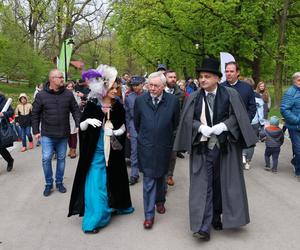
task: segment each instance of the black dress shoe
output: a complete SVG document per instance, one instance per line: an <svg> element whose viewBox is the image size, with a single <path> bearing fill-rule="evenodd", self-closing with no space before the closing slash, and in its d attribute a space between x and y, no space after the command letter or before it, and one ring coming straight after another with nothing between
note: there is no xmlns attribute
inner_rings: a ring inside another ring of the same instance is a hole
<svg viewBox="0 0 300 250"><path fill-rule="evenodd" d="M90 231L85 231L86 234L97 234L99 231L99 229L95 229Z"/></svg>
<svg viewBox="0 0 300 250"><path fill-rule="evenodd" d="M13 168L14 159L12 159L12 160L8 162L7 167L7 172L10 172Z"/></svg>
<svg viewBox="0 0 300 250"><path fill-rule="evenodd" d="M136 177L130 177L129 183L130 185L134 185L138 182L138 178Z"/></svg>
<svg viewBox="0 0 300 250"><path fill-rule="evenodd" d="M196 238L200 239L204 241L209 241L210 239L210 234L207 232L201 231L200 229L200 231L193 233L193 236Z"/></svg>
<svg viewBox="0 0 300 250"><path fill-rule="evenodd" d="M185 158L183 154L181 152L177 152L177 157L182 159Z"/></svg>
<svg viewBox="0 0 300 250"><path fill-rule="evenodd" d="M217 231L224 229L223 228L222 223L220 222L215 222L217 223L212 223L213 228Z"/></svg>

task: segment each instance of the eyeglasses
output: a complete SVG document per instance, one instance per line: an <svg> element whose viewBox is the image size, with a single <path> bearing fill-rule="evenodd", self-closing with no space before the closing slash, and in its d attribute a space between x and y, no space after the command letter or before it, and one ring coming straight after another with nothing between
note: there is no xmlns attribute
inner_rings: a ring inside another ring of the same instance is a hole
<svg viewBox="0 0 300 250"><path fill-rule="evenodd" d="M64 79L64 77L62 76L53 76L53 78Z"/></svg>
<svg viewBox="0 0 300 250"><path fill-rule="evenodd" d="M159 85L158 85L150 83L148 85L149 88L153 88L157 89L163 86Z"/></svg>

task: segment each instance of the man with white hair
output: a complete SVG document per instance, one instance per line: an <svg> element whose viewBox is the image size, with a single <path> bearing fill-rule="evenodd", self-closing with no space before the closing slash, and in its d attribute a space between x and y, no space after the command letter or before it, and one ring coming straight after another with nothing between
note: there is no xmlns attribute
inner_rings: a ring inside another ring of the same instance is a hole
<svg viewBox="0 0 300 250"><path fill-rule="evenodd" d="M295 168L295 176L300 183L300 72L296 72L292 78L293 84L285 93L282 99L281 107L280 111L285 120L286 127L288 128L290 136L292 143L293 153L293 157L292 162Z"/></svg>
<svg viewBox="0 0 300 250"><path fill-rule="evenodd" d="M144 225L145 230L153 227L155 212L155 205L158 213L163 214L166 212L164 205L165 201L165 177L168 171L175 131L179 120L179 115L180 107L178 98L171 94L165 92L166 79L162 72L155 72L149 75L148 82L148 92L136 98L134 109L134 122L136 130L138 134L138 147L137 145L139 167L143 175L143 187L144 209L145 218Z"/></svg>

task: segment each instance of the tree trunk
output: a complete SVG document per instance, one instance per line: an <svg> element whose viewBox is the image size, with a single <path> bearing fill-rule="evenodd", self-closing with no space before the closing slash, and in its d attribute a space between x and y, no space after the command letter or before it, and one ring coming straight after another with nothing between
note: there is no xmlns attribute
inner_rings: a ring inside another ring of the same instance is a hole
<svg viewBox="0 0 300 250"><path fill-rule="evenodd" d="M278 50L276 62L275 72L274 79L274 95L275 97L274 102L274 106L277 107L280 105L282 96L282 83L284 63L286 40L286 33L287 17L290 0L284 0L283 4L284 4L282 13L279 17L278 22L279 27L278 40L277 50Z"/></svg>
<svg viewBox="0 0 300 250"><path fill-rule="evenodd" d="M252 66L252 77L255 83L255 88L256 86L261 79L260 80L261 69L260 71L261 61L261 55L256 55L253 61Z"/></svg>

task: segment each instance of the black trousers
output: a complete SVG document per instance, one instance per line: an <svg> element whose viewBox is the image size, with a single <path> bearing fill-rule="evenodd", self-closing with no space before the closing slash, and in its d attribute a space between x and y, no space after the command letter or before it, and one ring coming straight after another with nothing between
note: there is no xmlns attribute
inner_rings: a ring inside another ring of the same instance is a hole
<svg viewBox="0 0 300 250"><path fill-rule="evenodd" d="M2 157L3 157L5 161L10 162L13 160L13 159L11 155L7 149L5 148L0 148L0 153Z"/></svg>
<svg viewBox="0 0 300 250"><path fill-rule="evenodd" d="M218 154L218 157L215 162L213 169L213 217L212 224L216 224L221 223L222 205L221 187L220 178L220 154Z"/></svg>

